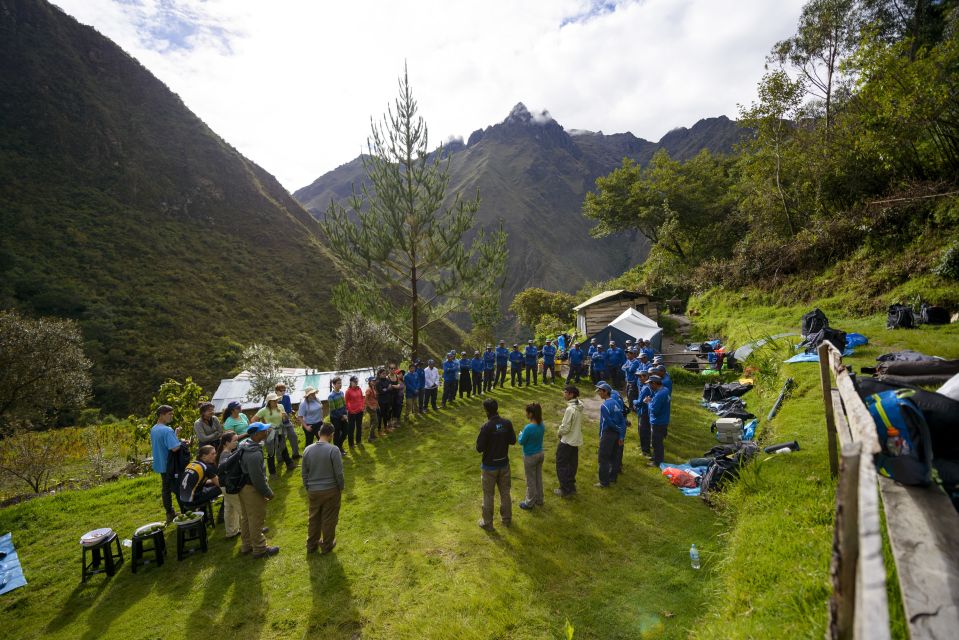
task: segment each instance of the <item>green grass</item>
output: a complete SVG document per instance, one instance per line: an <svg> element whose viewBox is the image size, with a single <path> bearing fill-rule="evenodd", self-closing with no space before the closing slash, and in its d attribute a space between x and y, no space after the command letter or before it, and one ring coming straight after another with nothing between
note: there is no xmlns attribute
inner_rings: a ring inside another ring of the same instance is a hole
<svg viewBox="0 0 959 640"><path fill-rule="evenodd" d="M211 630L235 638L561 638L567 617L574 624L577 639L685 638L698 622L717 563L717 517L700 499L686 497L643 463L633 425L627 441L624 476L611 490L595 490L597 430L596 421L587 421L578 477L579 496L565 501L550 494L557 485L552 460L562 403L559 384L548 390L542 387L496 392L504 414L521 429L524 405L532 400L542 402L547 426L546 507L527 514L516 507L525 487L519 451L512 452L514 524L490 534L476 527L480 509L479 457L472 448L483 412L476 398L438 416L428 416L359 451L346 467L347 483L335 552L328 556L305 556L306 503L298 472L281 474L274 484L277 496L267 507L271 541L283 548L279 556L260 562L238 554L239 543L222 540L223 528L216 529L209 553L131 574L128 562L112 580L100 575L80 585L78 539L86 530L109 525L128 538L134 527L163 517L156 475L38 499L0 511L0 531L12 531L30 585L0 598L0 622L7 638L170 638ZM666 458L679 461L703 453L712 443L706 413L698 407L700 386L677 387ZM688 548L692 542L702 549L704 568L700 574L689 568ZM176 536L170 532L166 541L172 550Z"/></svg>
<svg viewBox="0 0 959 640"><path fill-rule="evenodd" d="M802 451L783 455L762 455L721 498L719 578L710 585L709 607L694 636L701 638L822 638L827 620L827 602L830 592L829 574L834 514L835 482L830 478L822 397L819 385L819 367L815 364L782 364L799 338L787 339L757 355L767 376L746 398L750 410L762 418L760 436L766 444L797 439ZM800 318L814 304L781 306L776 298L765 294L715 291L690 303L697 311L695 329L702 335L722 335L734 346L770 334L793 330L798 334ZM844 360L858 371L861 366L875 364L875 357L888 351L908 348L955 359L959 354L959 325L892 331L885 329L885 315L858 317L841 309L855 309L839 296L816 303L829 317L831 326L863 333L871 342ZM893 566L889 576L891 618L898 637L904 632L904 622ZM779 413L770 423L764 420L786 377L794 378L796 386Z"/></svg>

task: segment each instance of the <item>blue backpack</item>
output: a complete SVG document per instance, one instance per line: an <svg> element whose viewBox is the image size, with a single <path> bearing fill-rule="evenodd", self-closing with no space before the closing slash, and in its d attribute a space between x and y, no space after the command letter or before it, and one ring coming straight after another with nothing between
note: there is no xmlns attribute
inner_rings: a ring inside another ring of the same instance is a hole
<svg viewBox="0 0 959 640"><path fill-rule="evenodd" d="M910 398L916 391L909 389L894 389L866 396L864 402L875 422L881 451L876 457L877 468L880 473L904 485L929 485L932 481L932 461L931 438L928 426L922 412Z"/></svg>

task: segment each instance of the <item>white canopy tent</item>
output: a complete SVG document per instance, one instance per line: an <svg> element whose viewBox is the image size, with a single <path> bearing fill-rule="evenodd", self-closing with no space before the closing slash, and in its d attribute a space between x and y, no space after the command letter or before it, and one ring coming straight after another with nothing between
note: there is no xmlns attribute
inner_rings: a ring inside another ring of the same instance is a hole
<svg viewBox="0 0 959 640"><path fill-rule="evenodd" d="M650 341L652 348L658 352L662 351L662 328L653 320L633 308L628 308L605 327L591 336L587 337L586 343L595 338L599 344L608 344L610 340L615 340L619 345L623 345L626 339L636 340L640 338Z"/></svg>

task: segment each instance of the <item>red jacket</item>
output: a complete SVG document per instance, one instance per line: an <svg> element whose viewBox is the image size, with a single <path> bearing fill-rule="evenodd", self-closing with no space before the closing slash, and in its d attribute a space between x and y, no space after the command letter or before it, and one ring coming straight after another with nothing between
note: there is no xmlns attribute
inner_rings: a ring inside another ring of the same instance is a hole
<svg viewBox="0 0 959 640"><path fill-rule="evenodd" d="M362 413L364 410L364 392L358 387L349 386L345 391L345 402L348 413Z"/></svg>

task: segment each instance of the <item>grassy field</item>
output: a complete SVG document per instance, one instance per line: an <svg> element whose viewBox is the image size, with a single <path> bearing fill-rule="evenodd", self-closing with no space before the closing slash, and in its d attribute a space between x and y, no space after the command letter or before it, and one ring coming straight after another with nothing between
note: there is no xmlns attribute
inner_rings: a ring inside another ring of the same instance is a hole
<svg viewBox="0 0 959 640"><path fill-rule="evenodd" d="M826 626L835 485L829 474L825 426L818 364L781 364L792 353L798 338L788 338L756 356L767 375L746 398L751 411L764 419L787 377L793 378L797 385L777 416L770 423L762 419L761 438L766 444L797 439L802 450L788 455L762 455L722 497L717 579L710 584L709 608L693 636L700 638L821 638ZM696 314L695 327L701 336L723 335L737 345L765 335L791 331L798 333L801 315L814 305L782 306L778 300L759 294L714 292L689 304ZM876 356L894 350L909 348L944 357L959 358L959 325L925 326L915 330L886 330L884 315L857 317L841 310L853 308L838 298L818 302L836 328L864 333L871 341L844 360L858 372L861 366L874 365ZM897 637L906 637L898 589L893 578L890 585L891 617Z"/></svg>
<svg viewBox="0 0 959 640"><path fill-rule="evenodd" d="M131 574L128 562L115 577L96 576L81 586L78 538L87 530L108 525L128 538L136 526L162 518L157 477L151 476L42 498L0 511L0 532L12 531L30 585L0 598L0 621L6 638L133 639L173 638L214 631L238 638L561 638L567 617L575 628L576 638L686 638L701 616L715 570L717 516L698 499L683 496L640 458L634 424L627 442L624 475L612 490L595 489L597 425L589 420L581 460L578 497L564 501L551 495L557 485L552 460L562 402L559 386L497 391L503 414L522 428L525 402L540 401L547 424L546 506L527 514L516 507L525 487L519 451L512 454L514 525L489 534L476 526L480 508L479 456L472 450L483 413L478 399L419 420L374 444L364 445L346 465L347 485L335 552L327 556L305 556L306 502L298 471L275 479L276 498L268 506L269 538L283 549L277 558L255 561L238 553L239 542L222 540L223 528L217 529L209 552ZM711 447L707 415L698 405L700 386L677 387L667 453L668 460L685 460ZM692 542L703 549L703 572L691 570L687 551ZM168 547L174 548L176 534L169 532Z"/></svg>

